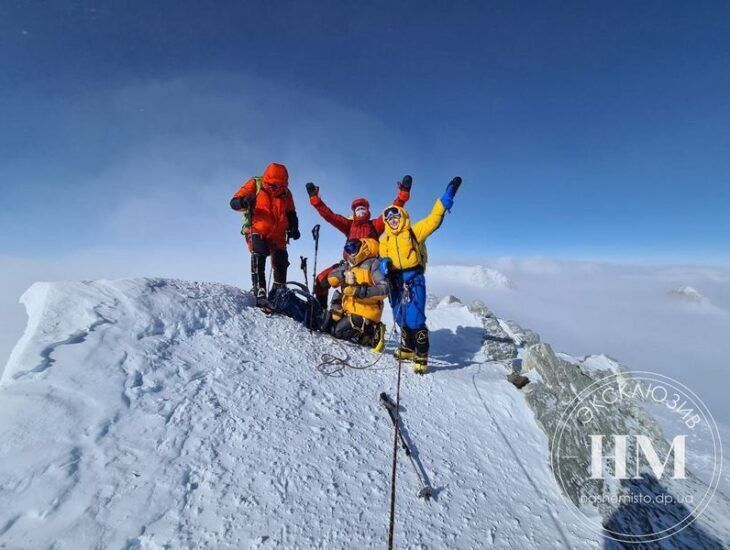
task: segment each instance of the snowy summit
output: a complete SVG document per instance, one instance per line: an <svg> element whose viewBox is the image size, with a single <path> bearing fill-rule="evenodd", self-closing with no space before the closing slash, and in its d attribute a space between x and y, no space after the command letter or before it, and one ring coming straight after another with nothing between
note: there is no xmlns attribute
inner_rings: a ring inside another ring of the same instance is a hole
<svg viewBox="0 0 730 550"><path fill-rule="evenodd" d="M307 330L289 318L266 315L253 305L252 295L230 286L157 279L35 284L21 297L30 320L4 371L0 388L0 547L207 548L364 548L385 546L388 521L393 424L377 398L382 391L394 394L397 362L388 354L379 355ZM550 470L549 440L535 417L550 414L541 404L550 402L549 367L553 362L566 372L574 367L555 358L535 333L492 316L484 307L467 308L455 302L429 311L434 367L425 378L403 370L400 418L417 467L434 495L429 503L418 497L422 483L401 452L398 466L395 539L397 547L466 548L600 548L601 517L596 515L589 530L578 520ZM698 528L682 531L686 544L728 539L727 501L718 494L719 506ZM528 385L540 399L529 399L505 378L526 352L525 374L538 380ZM356 368L337 371L322 365L327 353ZM488 359L492 346L513 346L503 361ZM500 327L502 338L489 337L489 326Z"/></svg>

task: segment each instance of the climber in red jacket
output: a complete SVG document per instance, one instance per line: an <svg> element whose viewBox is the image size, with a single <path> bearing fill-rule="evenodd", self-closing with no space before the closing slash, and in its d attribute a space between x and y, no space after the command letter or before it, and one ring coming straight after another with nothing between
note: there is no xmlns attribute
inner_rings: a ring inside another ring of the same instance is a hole
<svg viewBox="0 0 730 550"><path fill-rule="evenodd" d="M231 208L244 214L242 231L251 254L251 269L253 292L260 306L267 301L265 273L266 256L270 256L273 269L273 282L269 299L285 284L289 263L288 259L287 244L289 239L300 239L299 224L291 192L288 188L288 171L283 164L271 163L262 175L251 178L239 188L230 201Z"/></svg>
<svg viewBox="0 0 730 550"><path fill-rule="evenodd" d="M382 216L371 218L368 201L364 198L357 198L351 203L352 215L347 217L335 213L324 203L319 194L319 187L311 182L306 184L306 189L311 203L322 217L326 221L345 235L347 240L368 238L378 240L385 228ZM314 293L318 301L325 310L327 307L328 285L324 284L330 272L340 264L336 263L317 274ZM397 182L398 194L393 204L402 207L409 200L412 183L412 176L406 175L401 182Z"/></svg>

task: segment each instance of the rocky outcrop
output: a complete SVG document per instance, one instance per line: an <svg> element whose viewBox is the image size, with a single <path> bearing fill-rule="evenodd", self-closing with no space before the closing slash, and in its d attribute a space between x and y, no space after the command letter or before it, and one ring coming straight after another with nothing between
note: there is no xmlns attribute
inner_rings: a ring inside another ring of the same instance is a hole
<svg viewBox="0 0 730 550"><path fill-rule="evenodd" d="M518 349L531 346L540 342L540 335L531 330L523 328L514 321L500 321L488 307L480 300L474 300L468 307L469 311L481 319L485 330L482 353L486 361L509 361L518 357ZM520 370L519 361L515 361L512 365L516 374ZM521 382L517 387L521 387L525 384Z"/></svg>
<svg viewBox="0 0 730 550"><path fill-rule="evenodd" d="M468 308L470 312L477 316L486 318L489 317L495 317L494 315L484 302L480 300L475 300L469 304Z"/></svg>
<svg viewBox="0 0 730 550"><path fill-rule="evenodd" d="M638 445L639 436L646 437L662 461L671 455L670 446L657 423L642 406L648 395L634 390L643 383L634 379L628 371L604 356L595 356L573 363L557 356L548 344L540 343L529 348L523 356L522 372L538 374L525 390L526 400L534 412L536 420L551 441L551 466L561 488L577 507L595 506L603 519L603 527L615 540L607 539L609 545L618 547L627 542L648 542L642 535L667 530L672 536L666 540L671 548L720 548L730 540L730 533L712 526L722 524L721 517L730 513L730 502L717 492L711 507L705 509L698 521L691 525L684 517L692 517L692 508L681 504L689 497L697 505L709 487L687 471L685 479L658 475L642 457L645 450ZM616 437L626 436L626 470L632 474L625 477L615 476ZM591 477L593 470L592 450L597 436L603 437L601 445L603 459L600 476ZM599 380L602 389L597 393L591 385ZM614 390L609 401L606 397L608 390ZM663 548L665 543L649 541ZM675 501L666 503L667 495Z"/></svg>
<svg viewBox="0 0 730 550"><path fill-rule="evenodd" d="M540 338L539 334L532 330L523 328L514 321L508 319L505 323L516 340L517 345L524 347L528 347L540 343Z"/></svg>
<svg viewBox="0 0 730 550"><path fill-rule="evenodd" d="M446 306L454 304L462 304L461 300L458 298L452 295L448 295L441 299L438 305L441 306Z"/></svg>
<svg viewBox="0 0 730 550"><path fill-rule="evenodd" d="M518 354L517 347L513 339L502 327L499 321L483 302L479 301L474 301L469 307L470 311L482 320L485 332L483 344L481 352L486 361L506 361L516 358Z"/></svg>

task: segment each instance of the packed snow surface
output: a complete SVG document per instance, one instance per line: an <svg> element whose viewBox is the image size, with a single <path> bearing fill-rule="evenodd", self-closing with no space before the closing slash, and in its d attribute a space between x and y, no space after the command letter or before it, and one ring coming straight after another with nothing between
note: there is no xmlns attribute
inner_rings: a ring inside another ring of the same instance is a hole
<svg viewBox="0 0 730 550"><path fill-rule="evenodd" d="M0 548L250 548L343 548L384 547L387 534L393 429L377 398L382 390L395 396L396 364L389 354L379 356L308 331L288 318L268 317L251 306L248 294L229 286L149 279L137 280L36 284L21 298L29 314L27 329L5 368L0 385ZM417 497L418 481L403 453L399 456L395 542L398 547L459 548L580 548L600 546L600 535L577 524L549 469L548 442L519 391L507 382L502 364L479 362L483 324L459 303L441 305L429 312L435 363L430 374L421 378L404 369L400 397L405 430L436 494L430 504ZM354 365L376 364L367 370L346 369L337 376L324 376L314 368L324 352L346 357Z"/></svg>

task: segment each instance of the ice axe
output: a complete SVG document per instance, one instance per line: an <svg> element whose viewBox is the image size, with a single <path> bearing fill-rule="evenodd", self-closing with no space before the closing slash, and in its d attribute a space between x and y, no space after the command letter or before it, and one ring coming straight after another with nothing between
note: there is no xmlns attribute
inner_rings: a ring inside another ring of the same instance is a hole
<svg viewBox="0 0 730 550"><path fill-rule="evenodd" d="M314 240L315 246L314 256L313 275L313 292L316 287L317 268L318 246L319 242L320 226L321 225L317 224L312 228L312 235Z"/></svg>
<svg viewBox="0 0 730 550"><path fill-rule="evenodd" d="M411 450L404 437L397 423L396 412L396 405L385 391L379 394L379 400L381 404L386 410L398 434L402 448L412 465L421 486L417 496L428 502L433 495L433 489L429 484L426 474L420 471L412 455Z"/></svg>
<svg viewBox="0 0 730 550"><path fill-rule="evenodd" d="M304 276L305 286L309 290L307 285L308 285L307 265L307 261L308 257L300 256L300 268L303 272Z"/></svg>

